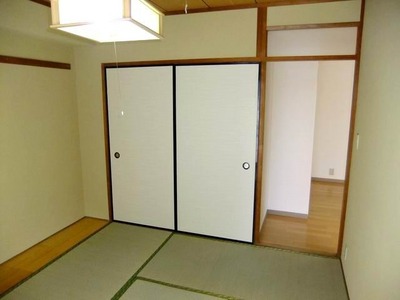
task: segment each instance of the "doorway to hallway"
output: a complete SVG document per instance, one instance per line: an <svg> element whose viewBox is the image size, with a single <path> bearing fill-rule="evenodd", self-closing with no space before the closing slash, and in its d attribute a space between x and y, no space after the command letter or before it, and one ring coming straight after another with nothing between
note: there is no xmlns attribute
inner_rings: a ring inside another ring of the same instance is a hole
<svg viewBox="0 0 400 300"><path fill-rule="evenodd" d="M337 252L341 214L344 190L344 183L326 182L313 180L311 184L310 203L310 208L308 218L303 218L270 214L268 214L263 224L260 234L260 244L262 245L326 255L335 256Z"/></svg>

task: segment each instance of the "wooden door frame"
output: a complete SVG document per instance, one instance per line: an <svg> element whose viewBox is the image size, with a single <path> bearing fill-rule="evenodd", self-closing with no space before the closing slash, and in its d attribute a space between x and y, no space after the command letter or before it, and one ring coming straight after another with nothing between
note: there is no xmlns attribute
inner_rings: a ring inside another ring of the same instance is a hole
<svg viewBox="0 0 400 300"><path fill-rule="evenodd" d="M343 244L344 231L345 227L345 221L347 209L348 196L350 179L350 175L352 156L353 147L355 130L355 123L357 106L358 98L358 91L360 71L361 52L362 40L363 29L364 23L365 0L361 0L361 4L360 19L357 29L356 55L355 64L355 68L353 86L353 95L351 113L350 127L348 143L348 147L346 169L344 192L342 207L341 219L339 233L339 238L337 252L336 256L340 257Z"/></svg>
<svg viewBox="0 0 400 300"><path fill-rule="evenodd" d="M268 32L267 28L267 18L268 6L258 8L257 31L257 58L261 61L260 86L260 108L258 158L258 165L256 179L256 192L254 238L256 244L260 244L260 214L262 190L262 182L264 162L263 161L264 139L265 109L267 82L267 61L306 61L329 60L354 60L355 64L350 123L346 167L345 181L340 224L338 245L336 253L336 257L340 257L342 248L348 197L350 174L353 145L356 113L358 96L358 88L360 65L362 37L364 18L365 4L365 0L361 0L360 22L354 22L323 24L312 24L285 26L281 26L273 28L268 28L270 30L331 28L346 27L357 27L356 50L354 55L306 56L276 57L272 58L268 57L267 50Z"/></svg>

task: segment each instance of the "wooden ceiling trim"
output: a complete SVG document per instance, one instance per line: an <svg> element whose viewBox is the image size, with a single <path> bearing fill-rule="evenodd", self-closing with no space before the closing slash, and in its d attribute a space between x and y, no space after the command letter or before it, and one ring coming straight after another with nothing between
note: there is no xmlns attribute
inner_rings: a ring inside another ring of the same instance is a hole
<svg viewBox="0 0 400 300"><path fill-rule="evenodd" d="M266 7L294 5L307 4L327 3L332 2L337 2L338 0L256 0L249 4L235 4L229 5L219 6L215 3L225 3L225 0L220 1L218 0L203 0L207 3L213 3L213 6L211 7L206 6L201 8L191 7L190 0L188 0L188 13L198 13L218 11L227 10L234 10L254 8L261 8ZM181 4L182 8L175 10L162 10L165 15L172 15L185 14L184 5ZM152 0L151 2L163 3L169 0ZM349 1L347 0L340 0L338 1Z"/></svg>
<svg viewBox="0 0 400 300"><path fill-rule="evenodd" d="M337 2L338 0L147 0L147 1L166 15L170 15L185 14L185 2L187 1L188 7L188 13L196 13L217 11L226 10L232 10L254 8L260 8L268 6L284 6L288 5L311 4L333 2ZM51 7L50 0L29 0L32 2ZM347 0L340 0L338 1L349 1Z"/></svg>
<svg viewBox="0 0 400 300"><path fill-rule="evenodd" d="M182 14L183 13L185 13L185 0L148 0L149 3L153 5L165 14L169 14L169 12L174 11L178 11ZM202 0L187 0L188 8L188 13L192 10L202 9L206 9L210 7Z"/></svg>
<svg viewBox="0 0 400 300"><path fill-rule="evenodd" d="M253 4L251 5L257 4L255 0L202 0L210 7L214 7L229 6L242 5L246 5Z"/></svg>
<svg viewBox="0 0 400 300"><path fill-rule="evenodd" d="M349 1L347 0L257 0L258 4L259 3L267 4L267 6L284 6L291 5L310 4L325 3L332 2Z"/></svg>
<svg viewBox="0 0 400 300"><path fill-rule="evenodd" d="M189 6L188 13L198 13L211 12L229 10L238 10L242 9L259 8L266 7L266 5L264 4L246 4L242 5L238 5L226 6L214 7L198 9L192 9L191 11ZM186 13L182 10L177 10L179 11L175 11L165 12L165 15L175 15L182 14Z"/></svg>
<svg viewBox="0 0 400 300"><path fill-rule="evenodd" d="M34 2L48 7L52 7L51 6L50 0L31 0L29 1Z"/></svg>

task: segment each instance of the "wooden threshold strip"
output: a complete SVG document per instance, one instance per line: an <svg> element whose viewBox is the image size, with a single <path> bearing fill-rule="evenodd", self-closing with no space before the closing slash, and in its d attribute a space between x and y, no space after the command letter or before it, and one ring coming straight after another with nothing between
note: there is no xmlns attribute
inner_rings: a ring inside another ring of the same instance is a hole
<svg viewBox="0 0 400 300"><path fill-rule="evenodd" d="M6 56L0 55L0 63L14 64L23 65L33 66L40 67L53 68L70 70L71 69L71 65L67 63L48 61L33 59L16 57L10 56Z"/></svg>
<svg viewBox="0 0 400 300"><path fill-rule="evenodd" d="M104 227L109 224L108 220L97 219L95 218L85 217L58 232L28 249L7 261L0 264L0 299L7 292L24 280L37 272L47 265Z"/></svg>
<svg viewBox="0 0 400 300"><path fill-rule="evenodd" d="M266 58L267 62L274 62L293 61L324 61L331 60L329 61L336 60L356 60L356 55L316 55L312 56L271 56Z"/></svg>
<svg viewBox="0 0 400 300"><path fill-rule="evenodd" d="M288 25L267 26L267 31L273 31L292 30L313 29L335 28L337 28L359 27L360 23L361 22L343 22L339 23L331 23L311 24L304 24Z"/></svg>

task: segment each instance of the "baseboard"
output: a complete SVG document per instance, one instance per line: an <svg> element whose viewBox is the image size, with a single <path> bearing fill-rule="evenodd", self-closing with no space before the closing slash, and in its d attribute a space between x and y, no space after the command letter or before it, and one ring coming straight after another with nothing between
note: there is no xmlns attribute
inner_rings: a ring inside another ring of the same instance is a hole
<svg viewBox="0 0 400 300"><path fill-rule="evenodd" d="M350 298L350 296L348 287L346 277L344 270L342 258L339 256L340 265L341 267L341 271L343 276L344 282L345 287L348 298L349 300Z"/></svg>
<svg viewBox="0 0 400 300"><path fill-rule="evenodd" d="M345 182L345 180L335 179L323 178L315 177L311 177L312 181L317 182L322 182L335 183L339 183L344 184Z"/></svg>
<svg viewBox="0 0 400 300"><path fill-rule="evenodd" d="M291 212L284 211L272 210L267 210L267 214L283 216L292 217L307 219L308 218L308 214L304 214Z"/></svg>

